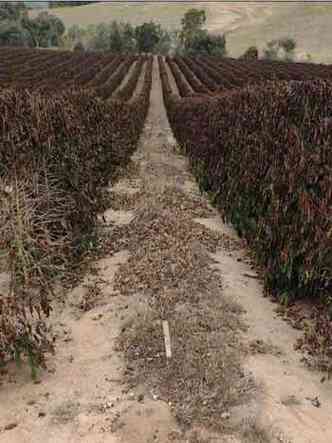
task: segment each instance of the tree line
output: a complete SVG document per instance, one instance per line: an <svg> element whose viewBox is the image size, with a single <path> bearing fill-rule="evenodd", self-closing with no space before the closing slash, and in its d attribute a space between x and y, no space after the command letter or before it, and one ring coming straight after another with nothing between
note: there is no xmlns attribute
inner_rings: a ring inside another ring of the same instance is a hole
<svg viewBox="0 0 332 443"><path fill-rule="evenodd" d="M55 16L50 14L46 11L41 12L36 18L29 18L28 9L24 2L0 2L0 46L7 46L40 47L46 47L59 46L61 43L61 39L65 32L65 27L62 21Z"/></svg>
<svg viewBox="0 0 332 443"><path fill-rule="evenodd" d="M87 27L83 27L76 25L70 27L67 32L65 39L65 44L68 48L73 47L79 49L96 50L122 52L138 52L168 54L172 53L192 55L198 54L215 55L222 56L226 55L226 40L224 35L214 35L208 32L206 28L206 24L207 18L205 10L199 10L194 8L187 11L184 15L181 21L181 26L179 30L170 31L163 28L158 24L154 22L143 23L142 25L134 26L129 23L119 23L115 21L108 23L102 23L98 25L91 25Z"/></svg>
<svg viewBox="0 0 332 443"><path fill-rule="evenodd" d="M4 1L0 3L0 46L51 47L62 47L68 49L96 51L108 51L120 53L151 53L189 55L195 55L199 54L221 56L227 55L225 35L211 34L206 28L207 17L205 10L192 8L185 13L182 19L180 29L173 31L168 31L153 21L136 26L126 23L112 22L84 27L76 25L69 27L67 31L63 22L57 17L46 11L41 11L37 17L31 18L28 13L28 8L23 1L12 2ZM292 61L295 56L296 42L290 38L283 38L268 42L262 53L264 59ZM259 55L257 47L250 47L241 58L248 59L257 59ZM77 2L52 2L53 7L65 4L69 6L91 3L87 1Z"/></svg>
<svg viewBox="0 0 332 443"><path fill-rule="evenodd" d="M119 23L115 21L87 27L73 26L66 31L64 24L59 18L46 11L42 11L37 17L31 18L28 13L28 8L23 1L12 2L6 1L0 3L0 46L48 47L59 46L72 49L83 50L106 51L130 53L131 52L160 53L164 54L172 52L191 54L202 53L213 55L226 55L226 42L224 36L213 36L205 29L206 19L206 14L204 10L191 9L184 16L181 23L181 29L176 31L168 31L155 22L144 23L135 27L129 23ZM91 2L64 2L69 6L73 4L85 4ZM53 7L59 6L62 2L52 2Z"/></svg>
<svg viewBox="0 0 332 443"><path fill-rule="evenodd" d="M48 3L50 8L55 8L67 6L78 6L87 5L91 3L98 3L98 1L49 1Z"/></svg>
<svg viewBox="0 0 332 443"><path fill-rule="evenodd" d="M221 56L227 56L226 40L225 35L218 35L209 33L206 28L207 16L204 10L192 8L185 13L181 21L180 29L173 31L166 30L154 22L145 23L135 27L128 23L120 23L114 22L107 24L91 25L85 28L75 25L69 28L65 38L65 43L68 48L74 48L80 50L98 50L120 52L144 52L164 54L195 55L199 54ZM269 41L263 49L261 58L268 60L291 61L295 59L296 42L292 38L287 37ZM257 47L251 46L240 58L245 59L259 59L259 53Z"/></svg>

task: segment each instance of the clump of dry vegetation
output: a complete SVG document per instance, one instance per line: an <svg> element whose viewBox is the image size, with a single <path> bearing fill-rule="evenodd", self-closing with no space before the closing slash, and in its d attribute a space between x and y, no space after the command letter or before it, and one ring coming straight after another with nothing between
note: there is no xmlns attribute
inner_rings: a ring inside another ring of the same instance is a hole
<svg viewBox="0 0 332 443"><path fill-rule="evenodd" d="M244 443L268 443L272 442L272 436L270 432L254 421L247 421L249 422L243 424L242 434L241 436L243 440Z"/></svg>
<svg viewBox="0 0 332 443"><path fill-rule="evenodd" d="M35 375L35 368L45 363L45 353L53 349L51 337L48 333L45 321L51 310L52 291L56 281L71 274L95 242L98 214L103 208L102 196L105 185L117 178L119 170L125 167L137 143L147 110L152 68L151 63L145 79L145 86L139 98L131 105L118 101L104 103L92 92L76 89L70 89L51 95L44 92L9 89L2 90L0 104L2 119L0 135L0 192L1 196L0 219L1 240L0 249L4 259L0 270L8 275L10 282L0 299L0 362L26 355Z"/></svg>
<svg viewBox="0 0 332 443"><path fill-rule="evenodd" d="M138 313L131 323L125 327L119 342L120 347L125 353L129 365L128 380L130 384L145 383L162 398L171 404L180 423L186 428L194 423L208 424L215 428L227 427L227 419L221 421L219 417L248 392L250 383L241 370L241 346L238 338L243 326L239 317L240 308L222 295L222 283L213 268L209 252L215 252L217 246L229 240L226 236L210 231L201 224L193 222L193 218L211 214L209 207L198 197L191 198L174 188L167 187L163 192L153 195L146 193L143 207L137 211L137 215L131 224L119 229L126 232L126 246L131 253L128 263L122 265L115 279L115 287L125 294L135 297L142 291L149 296L145 314ZM167 320L170 326L172 358L166 361L163 332L161 320Z"/></svg>
<svg viewBox="0 0 332 443"><path fill-rule="evenodd" d="M28 179L24 180L15 175L10 178L0 178L0 191L1 195L0 218L2 238L0 243L4 258L1 270L9 274L9 286L5 294L1 294L0 312L1 316L0 343L0 358L3 362L6 357L14 355L16 359L20 359L21 354L27 353L32 370L45 364L45 352L53 350L52 342L48 338L46 326L44 322L44 315L48 316L51 308L49 298L56 277L64 274L70 258L68 254L72 240L70 234L63 225L67 213L72 209L73 203L70 199L66 197L56 180L49 177L48 184L39 182L38 186Z"/></svg>

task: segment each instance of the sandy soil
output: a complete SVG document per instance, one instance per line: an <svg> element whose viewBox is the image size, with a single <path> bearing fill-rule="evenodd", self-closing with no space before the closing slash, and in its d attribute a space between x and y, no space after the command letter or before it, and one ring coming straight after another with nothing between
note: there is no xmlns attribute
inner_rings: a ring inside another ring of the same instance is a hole
<svg viewBox="0 0 332 443"><path fill-rule="evenodd" d="M320 383L321 374L307 370L301 362L301 355L292 349L298 333L278 318L274 310L275 305L263 296L262 287L247 257L246 251L227 242L227 247L220 246L211 258L214 262L213 266L222 281L222 294L242 307L245 313L239 315L249 328L241 334L242 345L252 351L242 357L243 370L254 379L254 390L249 401L241 401L229 410L227 417L233 424L234 434L211 433L209 427L195 426L184 431L175 418L172 406L158 397L147 380L140 385L127 385L128 365L118 347L118 338L134 317L145 312L149 301L144 291L134 297L127 297L113 287L120 268L130 260L130 251L123 249L96 262L98 272L87 276L85 282L68 295L65 303L56 305L52 323L57 333L57 347L55 357L50 356L48 370L39 374L38 383L32 382L26 366L19 369L13 365L1 376L0 401L0 442L9 443L35 442L148 443L187 442L191 443L234 442L273 442L316 443L332 441L332 387L331 382ZM105 213L106 223L112 223L111 228L130 226L146 194L162 192L173 186L189 197L200 194L189 170L186 159L177 153L163 104L158 70L155 62L150 110L140 145L132 160L138 165L136 178L125 177L111 192L133 197L131 210L110 210ZM238 243L236 235L230 227L222 223L221 218L211 209L211 216L192 220L210 233L219 232ZM243 424L251 422L262 431L243 433ZM92 305L85 312L81 304L93 289ZM4 290L5 276L1 277Z"/></svg>
<svg viewBox="0 0 332 443"><path fill-rule="evenodd" d="M310 372L301 362L301 354L294 351L294 344L301 333L292 328L275 314L275 305L268 299L263 297L263 289L258 279L245 261L245 251L230 251L220 250L215 254L216 268L222 273L224 284L224 293L230 296L240 304L246 311L246 319L249 329L244 339L255 348L255 343L265 343L265 349L260 349L246 360L245 366L254 376L259 387L256 398L252 402L253 411L258 412L259 423L266 428L282 430L282 435L294 442L316 443L329 441L332 437L332 429L329 418L332 412L332 383L320 383L323 374ZM237 237L232 228L223 224L218 216L214 219L202 219L198 221L215 230Z"/></svg>

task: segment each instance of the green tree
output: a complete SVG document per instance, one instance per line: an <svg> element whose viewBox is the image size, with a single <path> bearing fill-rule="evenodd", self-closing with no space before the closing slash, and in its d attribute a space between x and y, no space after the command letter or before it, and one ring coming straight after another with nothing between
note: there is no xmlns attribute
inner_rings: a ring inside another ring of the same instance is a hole
<svg viewBox="0 0 332 443"><path fill-rule="evenodd" d="M34 47L34 42L29 31L24 28L19 22L5 20L0 22L0 46L15 46L30 47Z"/></svg>
<svg viewBox="0 0 332 443"><path fill-rule="evenodd" d="M2 2L0 5L0 44L4 45L48 47L51 46L58 46L61 37L65 31L64 25L60 19L45 12L40 13L35 19L30 19L28 15L28 10L23 2Z"/></svg>
<svg viewBox="0 0 332 443"><path fill-rule="evenodd" d="M268 42L263 52L263 58L268 60L272 60L287 61L289 62L294 60L295 55L296 43L292 38L281 38L283 39L273 40Z"/></svg>
<svg viewBox="0 0 332 443"><path fill-rule="evenodd" d="M181 21L182 27L180 38L181 42L184 46L186 48L190 47L192 41L199 32L203 30L203 26L205 25L206 21L206 14L205 10L200 10L193 8L187 11Z"/></svg>
<svg viewBox="0 0 332 443"><path fill-rule="evenodd" d="M71 25L73 26L69 27L66 34L70 41L74 43L75 42L81 40L82 37L85 33L83 28L82 28L78 25Z"/></svg>
<svg viewBox="0 0 332 443"><path fill-rule="evenodd" d="M226 52L226 40L224 35L214 35L210 34L205 30L198 30L192 37L186 48L186 53L191 55L202 54L218 56L225 56Z"/></svg>
<svg viewBox="0 0 332 443"><path fill-rule="evenodd" d="M86 36L88 40L87 47L92 50L103 51L109 51L123 53L132 52L136 50L136 44L134 28L130 24L118 23L115 21L109 24L102 23L95 28L90 27L90 28L86 30Z"/></svg>
<svg viewBox="0 0 332 443"><path fill-rule="evenodd" d="M267 43L266 47L263 51L263 58L269 60L277 60L279 55L279 45L277 40L272 40Z"/></svg>
<svg viewBox="0 0 332 443"><path fill-rule="evenodd" d="M75 46L80 43L84 45L88 38L88 28L85 28L78 25L71 25L73 26L69 27L66 33L62 38L63 43L65 48L71 49L72 48L74 49Z"/></svg>
<svg viewBox="0 0 332 443"><path fill-rule="evenodd" d="M169 54L172 48L174 39L174 32L173 34L169 32L166 30L161 29L159 42L157 44L154 49L154 52L160 54Z"/></svg>
<svg viewBox="0 0 332 443"><path fill-rule="evenodd" d="M108 25L104 23L100 23L100 24L96 26L95 30L91 39L89 43L89 48L93 50L100 51L105 51L111 49L109 48L110 42L110 36L109 27Z"/></svg>
<svg viewBox="0 0 332 443"><path fill-rule="evenodd" d="M87 5L91 3L98 3L98 1L68 1L70 0L62 1L53 1L53 0L49 2L49 7L52 8L64 7L71 6L78 6Z"/></svg>
<svg viewBox="0 0 332 443"><path fill-rule="evenodd" d="M240 58L240 59L247 60L257 60L258 58L258 50L256 46L250 46L245 52Z"/></svg>
<svg viewBox="0 0 332 443"><path fill-rule="evenodd" d="M154 52L156 46L160 43L162 36L162 32L161 27L153 22L145 23L141 25L136 27L135 31L135 35L137 43L137 47L140 52Z"/></svg>
<svg viewBox="0 0 332 443"><path fill-rule="evenodd" d="M66 47L73 48L77 42L82 42L88 50L103 51L110 51L118 53L143 52L150 52L167 54L174 43L174 35L162 29L161 26L152 22L143 24L135 27L128 23L119 23L114 21L110 23L102 23L96 26L90 26L86 28L82 28L78 26L74 26L70 27L64 39Z"/></svg>
<svg viewBox="0 0 332 443"><path fill-rule="evenodd" d="M9 46L21 46L32 47L34 46L34 42L28 29L25 28L24 21L28 19L27 9L24 2L0 2L0 45Z"/></svg>
<svg viewBox="0 0 332 443"><path fill-rule="evenodd" d="M0 2L0 22L5 21L15 22L19 22L23 16L27 16L27 9L23 1L11 2L4 1L6 2Z"/></svg>
<svg viewBox="0 0 332 443"><path fill-rule="evenodd" d="M73 48L74 51L77 52L84 52L85 50L85 48L82 42L80 41L78 42L77 42Z"/></svg>
<svg viewBox="0 0 332 443"><path fill-rule="evenodd" d="M295 56L296 43L294 39L285 37L279 40L279 45L282 50L283 50L284 54L284 59L289 62L294 60Z"/></svg>
<svg viewBox="0 0 332 443"><path fill-rule="evenodd" d="M279 42L280 47L281 47L288 53L290 53L296 49L296 43L294 39L287 37L280 39Z"/></svg>
<svg viewBox="0 0 332 443"><path fill-rule="evenodd" d="M122 24L122 30L123 46L123 50L126 52L135 52L137 49L137 44L135 36L135 28L129 23L124 23L126 24Z"/></svg>
<svg viewBox="0 0 332 443"><path fill-rule="evenodd" d="M226 40L224 35L214 35L209 33L204 27L206 23L206 14L204 10L195 9L193 8L186 12L181 22L183 27L178 35L178 40L181 44L174 51L180 54L187 54L192 55L201 54L223 56L226 54Z"/></svg>
<svg viewBox="0 0 332 443"><path fill-rule="evenodd" d="M115 21L111 23L109 31L109 41L110 39L109 46L109 50L113 52L123 52L124 50L124 40L121 32L120 27L116 21Z"/></svg>
<svg viewBox="0 0 332 443"><path fill-rule="evenodd" d="M46 12L42 12L34 19L24 18L22 22L23 26L29 31L36 47L44 47L59 46L62 37L65 31L65 27L62 21L57 17Z"/></svg>

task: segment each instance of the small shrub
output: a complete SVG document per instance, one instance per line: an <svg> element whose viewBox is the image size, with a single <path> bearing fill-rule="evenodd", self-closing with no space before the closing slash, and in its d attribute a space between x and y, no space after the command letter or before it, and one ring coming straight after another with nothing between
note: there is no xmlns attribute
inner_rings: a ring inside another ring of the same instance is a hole
<svg viewBox="0 0 332 443"><path fill-rule="evenodd" d="M84 52L85 50L85 48L82 42L80 41L76 43L73 49L73 51L78 52Z"/></svg>
<svg viewBox="0 0 332 443"><path fill-rule="evenodd" d="M245 52L240 58L240 59L247 60L257 60L259 55L258 50L256 46L250 46Z"/></svg>

